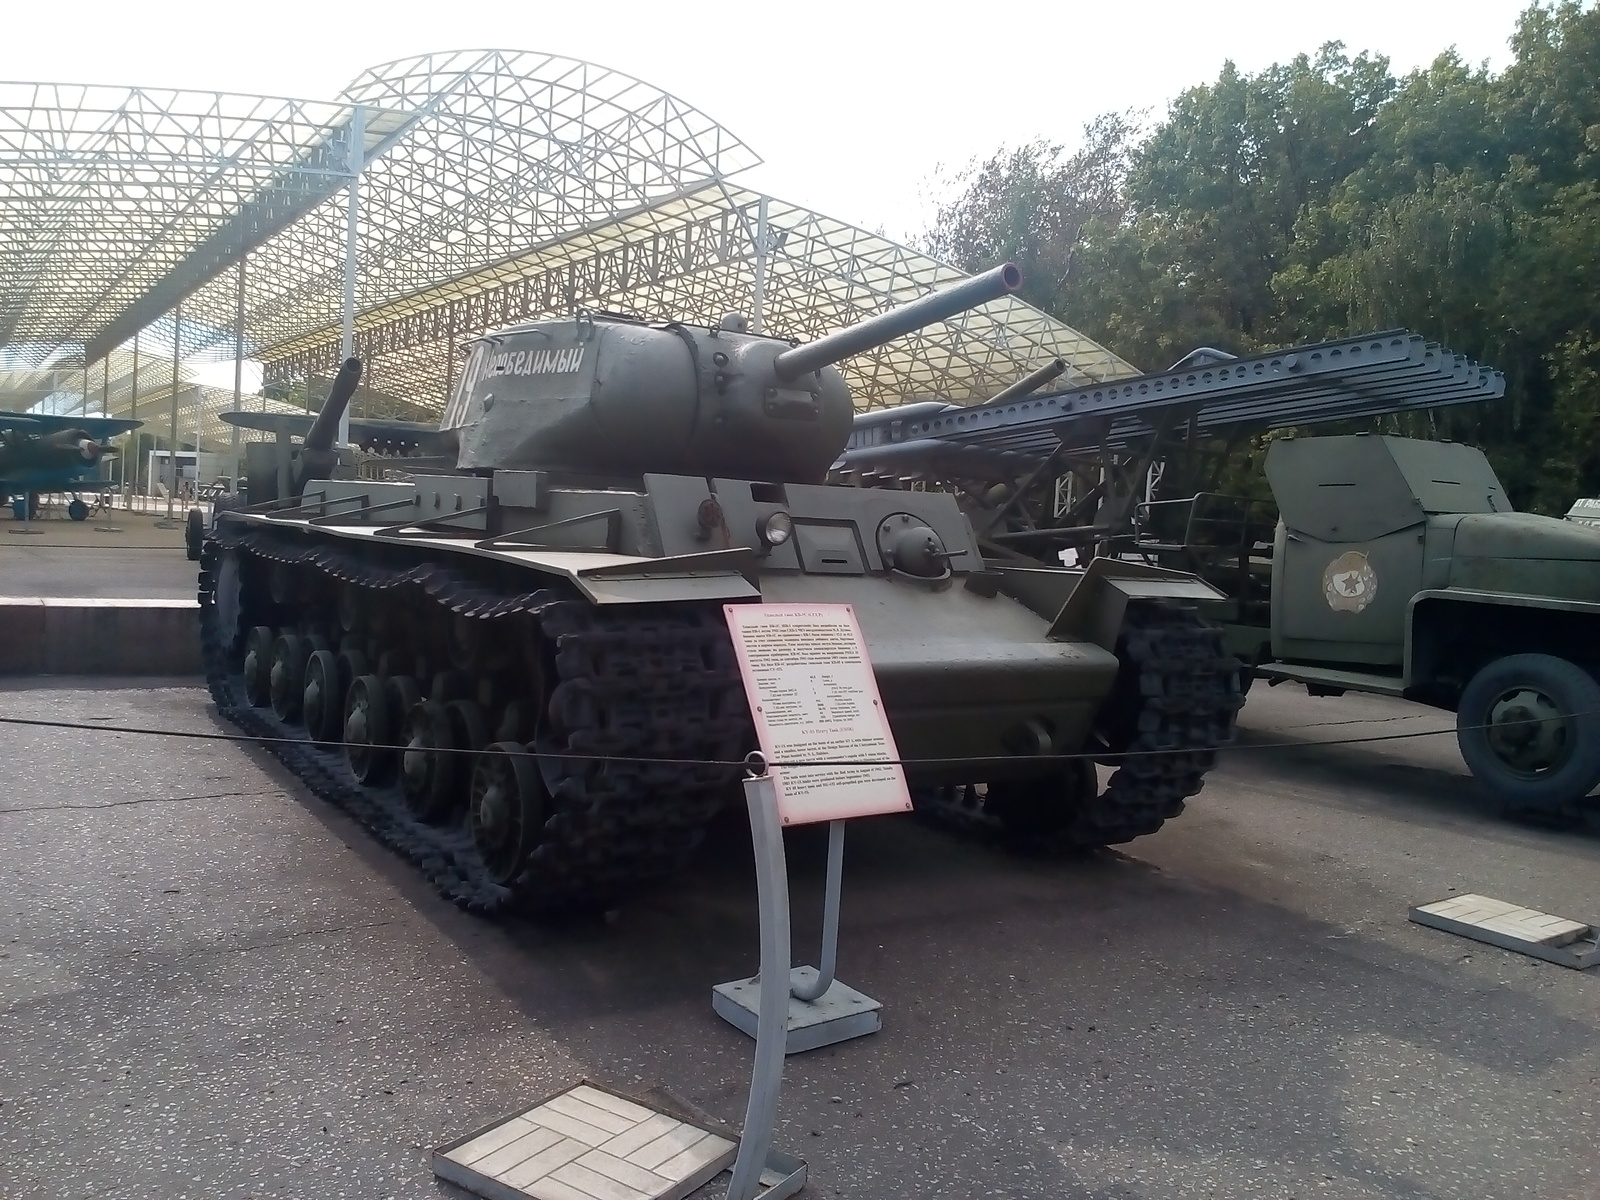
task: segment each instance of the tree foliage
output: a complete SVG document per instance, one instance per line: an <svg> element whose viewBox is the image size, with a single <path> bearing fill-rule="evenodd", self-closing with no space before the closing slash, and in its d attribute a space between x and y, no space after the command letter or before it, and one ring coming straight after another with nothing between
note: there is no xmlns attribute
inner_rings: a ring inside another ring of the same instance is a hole
<svg viewBox="0 0 1600 1200"><path fill-rule="evenodd" d="M1142 130L1127 116L1106 116L1090 126L1079 151L1041 143L998 153L966 174L961 193L939 211L928 248L971 270L1013 257L1029 272L1028 297L1146 369L1158 370L1201 344L1238 353L1404 325L1507 372L1506 400L1419 418L1419 428L1483 445L1519 504L1561 512L1576 494L1600 494L1600 8L1574 0L1526 9L1512 39L1513 61L1499 74L1464 63L1450 50L1426 67L1397 79L1381 56L1351 55L1337 42L1252 75L1227 64L1215 81L1184 90L1161 120Z"/></svg>

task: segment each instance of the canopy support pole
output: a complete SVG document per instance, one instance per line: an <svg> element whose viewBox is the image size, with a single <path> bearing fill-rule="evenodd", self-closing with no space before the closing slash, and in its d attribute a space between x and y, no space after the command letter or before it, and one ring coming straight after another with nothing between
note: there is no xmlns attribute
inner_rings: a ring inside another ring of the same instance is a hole
<svg viewBox="0 0 1600 1200"><path fill-rule="evenodd" d="M344 270L344 287L340 363L354 354L354 316L357 258L357 240L360 209L360 177L364 164L364 108L356 106L352 109L347 163L350 176L347 195ZM340 418L337 442L342 446L349 443L349 408L347 404Z"/></svg>

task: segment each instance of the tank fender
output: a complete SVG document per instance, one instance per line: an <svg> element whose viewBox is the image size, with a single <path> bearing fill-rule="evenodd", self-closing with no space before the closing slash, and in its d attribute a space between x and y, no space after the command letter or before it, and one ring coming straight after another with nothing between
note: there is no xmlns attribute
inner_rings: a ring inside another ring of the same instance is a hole
<svg viewBox="0 0 1600 1200"><path fill-rule="evenodd" d="M1179 600L1217 600L1226 598L1221 591L1190 573L1098 556L1093 559L1051 625L1047 635L1053 640L1086 640L1109 650L1114 649L1129 600L1142 599Z"/></svg>
<svg viewBox="0 0 1600 1200"><path fill-rule="evenodd" d="M599 561L601 555L563 555L570 563L551 562L564 569L574 583L594 604L621 604L760 600L761 593L757 583L757 566L754 553L744 547L662 558L641 558L630 561L624 556L608 556L611 562L595 561L580 565L573 561L581 557Z"/></svg>

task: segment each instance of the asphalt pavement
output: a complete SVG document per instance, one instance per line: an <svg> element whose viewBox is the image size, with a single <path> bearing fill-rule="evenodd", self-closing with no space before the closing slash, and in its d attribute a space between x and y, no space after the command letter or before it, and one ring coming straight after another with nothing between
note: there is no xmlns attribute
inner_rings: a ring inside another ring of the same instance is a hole
<svg viewBox="0 0 1600 1200"><path fill-rule="evenodd" d="M809 1161L814 1197L1343 1198L1592 1200L1600 1194L1600 979L1407 923L1407 907L1467 890L1600 921L1600 836L1507 822L1466 774L1449 736L1348 745L1346 739L1448 729L1448 717L1370 696L1315 700L1292 684L1251 695L1242 737L1185 816L1123 850L1067 862L1023 859L898 817L858 822L849 830L840 978L884 1002L881 1034L789 1060L777 1144ZM630 1091L658 1087L727 1121L741 1118L752 1046L711 1012L710 986L755 969L754 888L744 830L728 819L683 878L603 917L556 926L488 922L456 911L340 814L306 795L260 752L237 744L0 724L0 1197L236 1198L458 1196L430 1175L427 1150L584 1076ZM0 714L200 731L220 730L201 688L37 683L0 690ZM791 835L798 957L814 960L825 837L818 829Z"/></svg>
<svg viewBox="0 0 1600 1200"><path fill-rule="evenodd" d="M0 513L0 596L165 599L194 599L197 567L186 558L182 523L186 511L179 507L173 528L161 528L161 516L115 510L78 522L69 521L58 508L31 523L13 520L9 508Z"/></svg>

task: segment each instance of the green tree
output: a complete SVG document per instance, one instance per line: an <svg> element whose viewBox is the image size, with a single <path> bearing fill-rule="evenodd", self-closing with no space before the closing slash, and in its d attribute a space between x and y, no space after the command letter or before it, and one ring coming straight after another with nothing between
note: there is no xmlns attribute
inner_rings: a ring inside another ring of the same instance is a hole
<svg viewBox="0 0 1600 1200"><path fill-rule="evenodd" d="M1600 8L1567 0L1524 11L1511 42L1515 59L1498 75L1446 53L1398 81L1380 56L1347 54L1338 43L1251 75L1228 64L1214 82L1187 89L1142 138L1122 124L1110 170L1085 204L1084 169L1061 176L1058 168L1080 161L1051 146L995 156L970 176L966 192L941 210L929 244L963 266L977 268L1014 255L1044 281L1030 298L1147 369L1158 369L1202 343L1240 352L1403 325L1506 372L1508 400L1467 410L1447 410L1385 425L1471 440L1487 449L1517 503L1559 512L1577 492L1600 495L1600 130Z"/></svg>
<svg viewBox="0 0 1600 1200"><path fill-rule="evenodd" d="M930 253L977 272L1010 260L1024 269L1024 299L1051 312L1066 306L1077 254L1090 224L1119 219L1124 207L1124 190L1135 126L1130 115L1106 114L1085 128L1082 148L1068 156L1061 145L1040 141L1000 152L958 175L959 195L938 209L935 225L923 241Z"/></svg>

